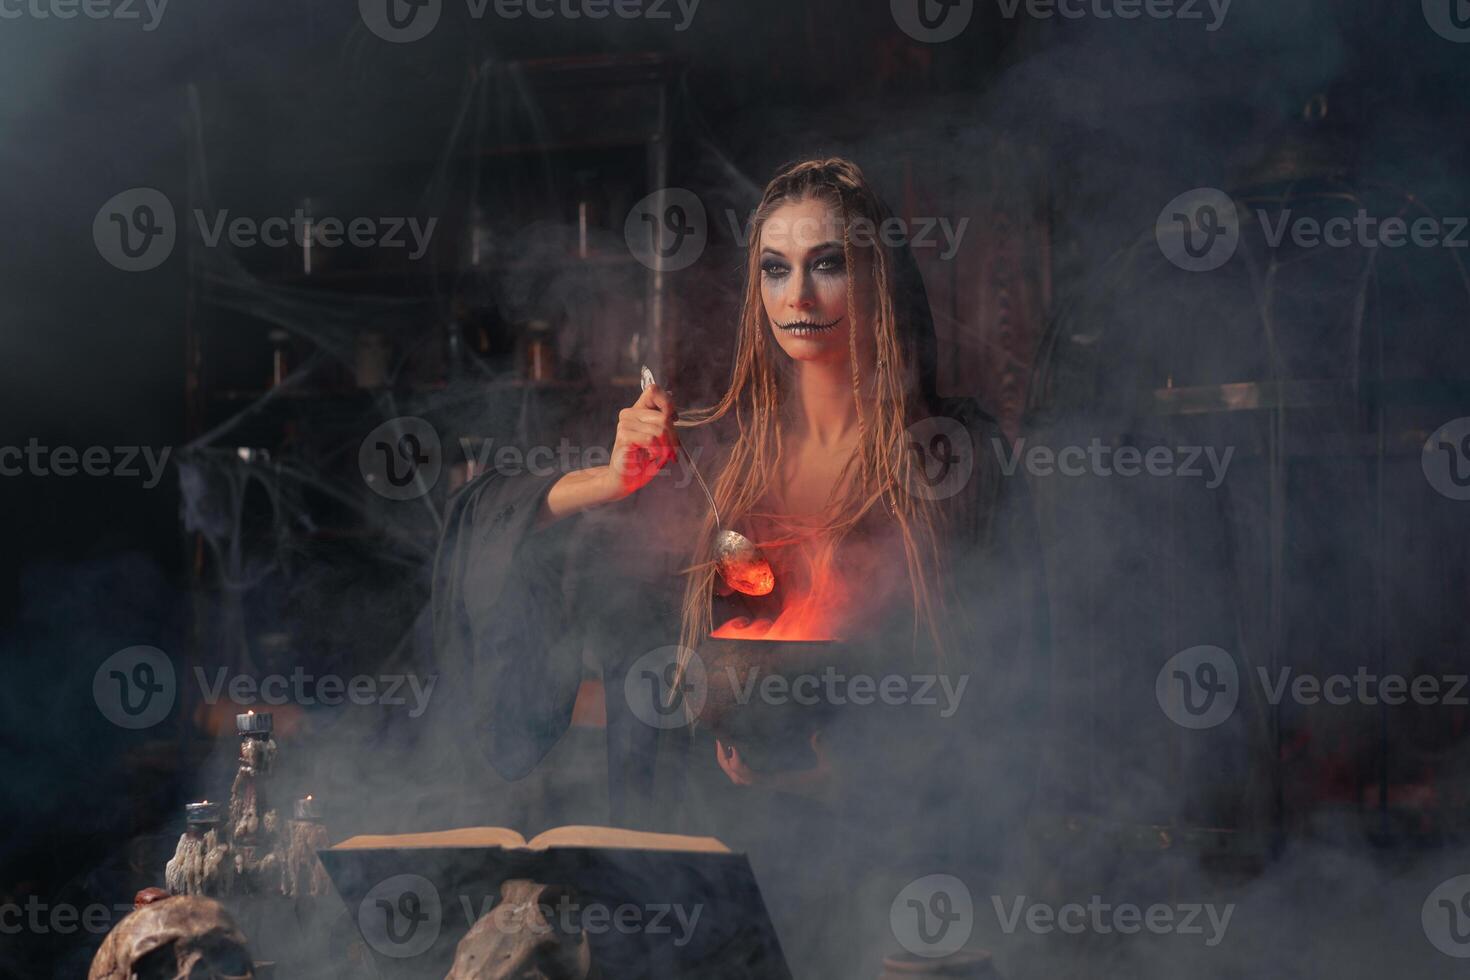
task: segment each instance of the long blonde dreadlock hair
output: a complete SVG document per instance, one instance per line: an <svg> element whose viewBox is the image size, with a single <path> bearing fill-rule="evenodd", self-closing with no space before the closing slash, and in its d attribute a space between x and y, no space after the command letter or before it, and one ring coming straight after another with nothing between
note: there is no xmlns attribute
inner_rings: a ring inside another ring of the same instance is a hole
<svg viewBox="0 0 1470 980"><path fill-rule="evenodd" d="M846 489L834 503L835 516L818 543L816 565L828 562L843 538L872 510L884 505L900 530L912 590L914 647L923 626L941 659L948 644L940 541L943 519L933 502L907 491L917 457L909 450L905 427L929 414L935 402L935 341L933 324L922 280L907 246L891 247L871 235L854 245L853 221L866 218L873 230L891 216L858 167L846 158L825 158L787 165L770 181L753 216L748 243L747 278L731 384L715 406L681 413L680 426L706 425L733 413L738 435L711 491L728 528L752 512L780 472L783 446L782 407L788 396L781 357L761 297L760 260L762 230L773 212L784 204L817 197L842 216L848 309L854 317L849 334L849 360L859 422L858 445L838 481ZM712 595L716 572L712 557L715 521L711 512L705 517L691 566L687 568L679 639L683 652L679 671L712 631ZM859 324L854 301L855 249L870 249L874 299L870 324ZM861 364L857 333L865 325L871 330L873 362Z"/></svg>

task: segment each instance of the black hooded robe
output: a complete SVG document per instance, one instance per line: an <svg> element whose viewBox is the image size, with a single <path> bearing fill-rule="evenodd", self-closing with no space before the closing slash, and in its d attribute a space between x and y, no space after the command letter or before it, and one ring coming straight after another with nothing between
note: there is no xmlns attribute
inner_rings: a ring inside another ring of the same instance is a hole
<svg viewBox="0 0 1470 980"><path fill-rule="evenodd" d="M825 741L841 776L823 802L731 784L718 767L707 731L659 731L635 718L623 694L627 670L643 653L678 642L681 575L705 498L673 464L630 498L537 528L543 499L561 474L480 475L453 498L435 564L433 612L437 653L466 731L480 758L509 780L529 774L568 728L579 684L591 666L605 681L610 814L578 819L640 829L712 835L749 854L797 975L876 975L880 952L897 948L887 928L886 894L914 878L939 871L976 882L995 872L1029 807L1039 770L1040 687L1046 676L1046 618L1035 529L1023 478L996 423L969 400L937 401L931 414L958 420L970 437L974 472L943 505L951 517L946 541L961 640L939 669L954 682L967 677L960 709L944 719L926 705L856 710ZM902 642L912 636L912 609L894 609L886 627L861 639L898 673L913 674L926 662ZM710 426L683 438L713 483ZM856 902L864 892L862 911L839 911L835 896ZM730 611L717 600L715 622Z"/></svg>

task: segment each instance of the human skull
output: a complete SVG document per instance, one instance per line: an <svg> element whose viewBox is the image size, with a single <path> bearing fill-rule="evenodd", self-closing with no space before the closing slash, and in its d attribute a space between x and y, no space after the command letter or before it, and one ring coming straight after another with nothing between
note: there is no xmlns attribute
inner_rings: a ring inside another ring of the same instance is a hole
<svg viewBox="0 0 1470 980"><path fill-rule="evenodd" d="M177 896L141 906L119 922L105 939L91 965L87 980L253 980L255 975L246 940L221 904L203 896Z"/></svg>

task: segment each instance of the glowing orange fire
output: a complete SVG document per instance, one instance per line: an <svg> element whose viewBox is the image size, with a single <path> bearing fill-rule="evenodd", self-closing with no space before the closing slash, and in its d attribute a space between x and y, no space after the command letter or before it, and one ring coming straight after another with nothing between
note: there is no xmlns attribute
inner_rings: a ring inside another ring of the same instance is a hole
<svg viewBox="0 0 1470 980"><path fill-rule="evenodd" d="M768 564L760 563L748 567L740 566L730 571L729 584L743 594L754 596L766 596L774 590L774 574Z"/></svg>
<svg viewBox="0 0 1470 980"><path fill-rule="evenodd" d="M841 628L847 617L852 591L829 569L815 575L816 580L810 588L790 593L776 618L742 616L731 618L712 631L712 637L773 640L825 640L838 639ZM783 572L782 580L784 588L795 576Z"/></svg>

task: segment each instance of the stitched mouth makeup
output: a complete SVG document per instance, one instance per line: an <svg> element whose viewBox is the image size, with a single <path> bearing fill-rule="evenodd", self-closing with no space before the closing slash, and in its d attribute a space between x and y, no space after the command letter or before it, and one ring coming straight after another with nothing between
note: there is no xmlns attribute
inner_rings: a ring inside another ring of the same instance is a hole
<svg viewBox="0 0 1470 980"><path fill-rule="evenodd" d="M785 324L778 324L779 328L796 337L806 337L822 335L834 329L841 321L843 317L839 317L829 323L823 324L812 321L803 320Z"/></svg>

